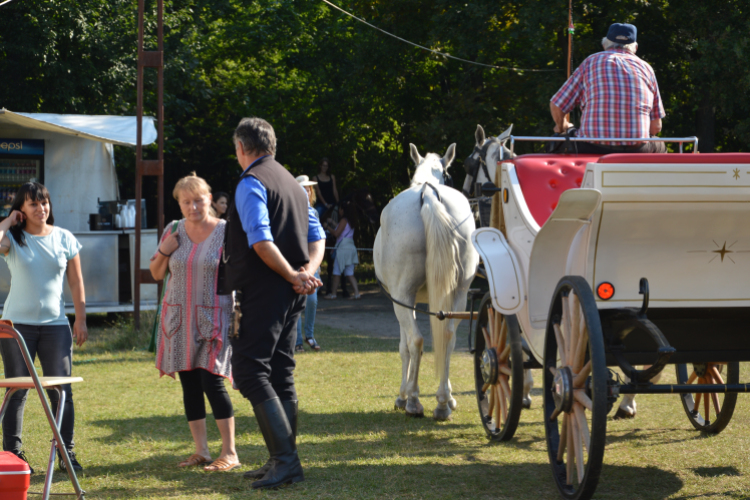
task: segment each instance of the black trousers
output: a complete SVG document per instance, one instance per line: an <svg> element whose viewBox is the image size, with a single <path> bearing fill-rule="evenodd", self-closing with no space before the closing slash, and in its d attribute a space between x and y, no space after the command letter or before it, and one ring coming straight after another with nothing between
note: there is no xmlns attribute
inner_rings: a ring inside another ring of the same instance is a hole
<svg viewBox="0 0 750 500"><path fill-rule="evenodd" d="M72 333L69 325L33 325L15 324L15 328L21 333L33 361L38 356L44 376L53 376L70 377L72 369ZM3 450L18 454L22 449L22 431L24 411L28 390L19 390L12 395L2 423L3 437ZM19 377L26 377L30 375L17 341L13 339L1 339L0 345L6 378ZM72 389L70 383L62 386L66 396L60 432L66 448L71 451L74 446L74 436L75 414ZM57 390L48 390L52 411L56 414L59 402L59 396Z"/></svg>
<svg viewBox="0 0 750 500"><path fill-rule="evenodd" d="M297 294L288 282L279 279L267 284L262 290L243 290L241 305L242 316L239 337L232 339L232 367L235 384L242 394L254 406L276 397L283 401L297 399L293 376L295 366L294 347L296 340L297 321L305 307L306 296Z"/></svg>
<svg viewBox="0 0 750 500"><path fill-rule="evenodd" d="M229 396L225 388L224 377L212 373L202 368L178 372L183 391L183 399L186 417L189 422L206 419L206 412L204 394L209 401L215 420L221 420L233 417L233 407Z"/></svg>

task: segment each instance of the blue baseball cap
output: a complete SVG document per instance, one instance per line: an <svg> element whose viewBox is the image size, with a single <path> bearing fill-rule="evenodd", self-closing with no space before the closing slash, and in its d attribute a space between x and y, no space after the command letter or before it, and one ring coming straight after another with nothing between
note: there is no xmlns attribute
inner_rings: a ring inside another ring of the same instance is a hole
<svg viewBox="0 0 750 500"><path fill-rule="evenodd" d="M606 38L613 42L626 45L628 44L635 43L637 38L637 29L634 25L623 23L613 23L609 29Z"/></svg>

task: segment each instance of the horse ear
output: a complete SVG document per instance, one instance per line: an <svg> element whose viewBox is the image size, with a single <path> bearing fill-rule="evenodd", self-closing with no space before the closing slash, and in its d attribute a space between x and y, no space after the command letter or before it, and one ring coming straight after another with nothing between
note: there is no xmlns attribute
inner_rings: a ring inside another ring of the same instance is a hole
<svg viewBox="0 0 750 500"><path fill-rule="evenodd" d="M420 163L421 163L423 158L419 155L417 148L413 143L409 143L410 150L410 154L411 158L417 167Z"/></svg>
<svg viewBox="0 0 750 500"><path fill-rule="evenodd" d="M512 131L513 125L512 123L508 129L507 129L501 134L497 138L498 141L503 142L507 140L510 136Z"/></svg>
<svg viewBox="0 0 750 500"><path fill-rule="evenodd" d="M455 153L456 143L452 143L448 148L442 160L443 166L446 171L455 157Z"/></svg>
<svg viewBox="0 0 750 500"><path fill-rule="evenodd" d="M486 137L485 132L482 126L478 124L475 133L475 141L477 146L482 146L484 143Z"/></svg>

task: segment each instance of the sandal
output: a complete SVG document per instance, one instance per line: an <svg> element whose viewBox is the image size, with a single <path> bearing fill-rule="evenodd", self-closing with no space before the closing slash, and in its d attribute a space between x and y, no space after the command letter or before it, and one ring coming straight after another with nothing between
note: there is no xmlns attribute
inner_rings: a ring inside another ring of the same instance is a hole
<svg viewBox="0 0 750 500"><path fill-rule="evenodd" d="M186 460L179 463L179 467L188 467L195 466L203 464L211 464L212 462L211 460L204 457L198 454L193 454Z"/></svg>
<svg viewBox="0 0 750 500"><path fill-rule="evenodd" d="M300 344L295 346L294 351L296 353L304 352L304 350L303 345Z"/></svg>
<svg viewBox="0 0 750 500"><path fill-rule="evenodd" d="M203 468L205 471L212 472L216 471L221 472L228 472L241 467L241 462L230 462L225 458L220 458L216 460L211 464Z"/></svg>
<svg viewBox="0 0 750 500"><path fill-rule="evenodd" d="M348 298L348 300L360 300L362 298L360 293L356 295L354 295Z"/></svg>
<svg viewBox="0 0 750 500"><path fill-rule="evenodd" d="M319 351L321 349L320 347L315 340L316 339L311 338L306 340L311 349L315 351Z"/></svg>

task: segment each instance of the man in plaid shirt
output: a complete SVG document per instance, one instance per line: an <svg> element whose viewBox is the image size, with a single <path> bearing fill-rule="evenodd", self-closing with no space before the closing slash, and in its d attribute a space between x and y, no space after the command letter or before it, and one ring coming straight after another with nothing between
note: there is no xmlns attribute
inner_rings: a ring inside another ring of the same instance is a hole
<svg viewBox="0 0 750 500"><path fill-rule="evenodd" d="M562 134L573 126L565 117L578 104L582 111L581 125L577 132L577 137L604 138L641 138L654 136L661 131L661 120L665 115L655 75L650 65L635 55L638 47L636 42L637 30L633 25L616 23L610 26L607 36L602 41L604 51L588 56L550 101L551 114L555 122L555 132ZM602 141L597 143L577 142L573 143L579 153L605 154L615 152L666 153L664 142L622 142Z"/></svg>

